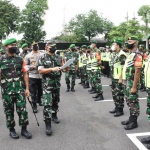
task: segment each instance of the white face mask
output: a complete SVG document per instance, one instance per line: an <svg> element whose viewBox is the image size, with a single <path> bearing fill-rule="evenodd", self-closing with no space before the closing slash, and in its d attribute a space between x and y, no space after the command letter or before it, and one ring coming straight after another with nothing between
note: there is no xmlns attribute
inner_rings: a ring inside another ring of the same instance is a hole
<svg viewBox="0 0 150 150"><path fill-rule="evenodd" d="M93 49L93 47L94 46L90 45L90 48Z"/></svg>
<svg viewBox="0 0 150 150"><path fill-rule="evenodd" d="M112 51L115 51L116 49L115 45L114 47L113 45L111 48Z"/></svg>

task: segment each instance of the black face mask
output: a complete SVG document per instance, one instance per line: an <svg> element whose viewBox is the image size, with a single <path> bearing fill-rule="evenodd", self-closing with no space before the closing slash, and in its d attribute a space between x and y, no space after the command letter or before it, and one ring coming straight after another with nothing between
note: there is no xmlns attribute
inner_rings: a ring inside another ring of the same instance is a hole
<svg viewBox="0 0 150 150"><path fill-rule="evenodd" d="M75 51L75 48L70 49L73 51Z"/></svg>
<svg viewBox="0 0 150 150"><path fill-rule="evenodd" d="M148 47L150 51L150 44L148 44Z"/></svg>
<svg viewBox="0 0 150 150"><path fill-rule="evenodd" d="M50 48L50 52L53 53L55 53L56 49L54 48Z"/></svg>
<svg viewBox="0 0 150 150"><path fill-rule="evenodd" d="M87 53L90 53L90 51L87 51Z"/></svg>
<svg viewBox="0 0 150 150"><path fill-rule="evenodd" d="M17 47L11 47L10 49L9 47L9 52L12 54L16 53L17 49Z"/></svg>
<svg viewBox="0 0 150 150"><path fill-rule="evenodd" d="M135 43L131 44L127 44L127 48L129 49L133 49L134 47L134 45Z"/></svg>
<svg viewBox="0 0 150 150"><path fill-rule="evenodd" d="M37 51L38 50L38 46L36 45L34 45L33 48L34 51Z"/></svg>

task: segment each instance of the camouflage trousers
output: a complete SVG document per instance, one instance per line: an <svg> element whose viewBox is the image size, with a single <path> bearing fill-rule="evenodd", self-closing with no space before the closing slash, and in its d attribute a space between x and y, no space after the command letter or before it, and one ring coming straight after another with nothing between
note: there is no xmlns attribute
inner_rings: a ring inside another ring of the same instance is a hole
<svg viewBox="0 0 150 150"><path fill-rule="evenodd" d="M145 83L144 74L144 66L141 70L140 79L140 87L143 88L145 87Z"/></svg>
<svg viewBox="0 0 150 150"><path fill-rule="evenodd" d="M150 88L146 88L147 94L147 111L146 112L148 116L148 120L150 121Z"/></svg>
<svg viewBox="0 0 150 150"><path fill-rule="evenodd" d="M65 73L65 78L67 86L68 85L70 85L70 77L71 79L71 86L75 86L76 72L75 70L69 70L69 71Z"/></svg>
<svg viewBox="0 0 150 150"><path fill-rule="evenodd" d="M91 70L87 70L88 81L90 84L91 86L92 84L92 80L91 82L92 75L92 71Z"/></svg>
<svg viewBox="0 0 150 150"><path fill-rule="evenodd" d="M79 67L80 73L81 82L83 82L84 78L84 76L83 67L81 67L80 69Z"/></svg>
<svg viewBox="0 0 150 150"><path fill-rule="evenodd" d="M83 66L83 82L88 83L89 83L88 78L86 67L87 66Z"/></svg>
<svg viewBox="0 0 150 150"><path fill-rule="evenodd" d="M26 104L25 93L23 92L19 94L11 95L3 94L2 97L3 102L4 112L6 116L6 120L7 128L9 129L14 127L15 126L14 113L14 104L16 104L16 111L19 117L19 126L25 126L29 124L28 119L28 114L26 108Z"/></svg>
<svg viewBox="0 0 150 150"><path fill-rule="evenodd" d="M124 108L124 90L122 84L120 84L118 83L118 79L112 79L112 95L114 102L116 108Z"/></svg>
<svg viewBox="0 0 150 150"><path fill-rule="evenodd" d="M127 103L129 107L131 117L132 115L136 116L139 116L140 112L140 109L138 95L138 89L136 93L131 93L130 91L133 85L133 81L131 80L127 80L126 94L127 98Z"/></svg>
<svg viewBox="0 0 150 150"><path fill-rule="evenodd" d="M127 96L127 92L126 85L124 84L122 84L124 93L124 102L125 100L128 107L129 107L129 102Z"/></svg>
<svg viewBox="0 0 150 150"><path fill-rule="evenodd" d="M91 84L92 87L95 88L96 92L100 94L102 94L103 93L101 81L101 70L92 70Z"/></svg>
<svg viewBox="0 0 150 150"><path fill-rule="evenodd" d="M51 119L52 115L52 113L56 113L60 110L58 110L59 106L58 104L60 101L60 87L59 89L51 90L53 91L48 91L45 89L43 90L42 103L44 107L43 112L44 121L47 120Z"/></svg>

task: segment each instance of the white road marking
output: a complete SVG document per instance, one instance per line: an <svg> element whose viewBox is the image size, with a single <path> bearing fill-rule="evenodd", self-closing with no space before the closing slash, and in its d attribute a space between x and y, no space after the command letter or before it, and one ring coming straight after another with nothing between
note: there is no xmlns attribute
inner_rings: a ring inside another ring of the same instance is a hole
<svg viewBox="0 0 150 150"><path fill-rule="evenodd" d="M110 85L102 85L104 88L104 86L108 87Z"/></svg>
<svg viewBox="0 0 150 150"><path fill-rule="evenodd" d="M130 139L138 148L140 150L148 150L137 138L137 136L150 136L150 132L147 132L143 133L138 133L130 134L126 134Z"/></svg>

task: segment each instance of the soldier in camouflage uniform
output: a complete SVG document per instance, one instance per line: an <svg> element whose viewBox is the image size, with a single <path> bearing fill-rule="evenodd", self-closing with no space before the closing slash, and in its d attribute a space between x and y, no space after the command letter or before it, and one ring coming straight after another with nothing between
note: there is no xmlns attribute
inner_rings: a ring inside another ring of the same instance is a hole
<svg viewBox="0 0 150 150"><path fill-rule="evenodd" d="M74 85L75 87L76 72L78 68L79 62L79 55L76 51L75 53L75 44L71 44L70 46L70 50L72 51L66 53L65 60L66 61L67 61L72 58L75 58L74 62L72 62L74 63L70 65L70 67L69 71L65 73L65 78L67 86L67 91L65 92L69 92L70 88L70 77L72 78L71 81L71 91L74 92L75 92Z"/></svg>
<svg viewBox="0 0 150 150"><path fill-rule="evenodd" d="M118 117L124 114L123 112L124 104L124 92L123 88L122 83L118 83L119 79L121 75L123 66L125 63L126 55L124 51L122 50L121 49L122 44L122 40L118 39L116 39L113 44L111 48L115 53L114 55L115 55L114 59L112 63L112 70L113 74L112 83L112 94L115 106L115 109L108 112L113 113L114 113L114 116L117 117Z"/></svg>
<svg viewBox="0 0 150 150"><path fill-rule="evenodd" d="M102 66L101 59L101 51L97 48L96 44L98 43L96 41L92 41L91 44L91 48L93 49L92 56L91 64L92 74L91 82L92 84L92 88L93 89L89 90L90 94L98 93L94 96L92 97L97 99L94 100L96 101L99 101L104 99L103 94L102 86L101 81L101 70Z"/></svg>
<svg viewBox="0 0 150 150"><path fill-rule="evenodd" d="M142 65L143 58L141 53L138 49L138 37L136 36L132 36L128 38L128 44L127 46L130 51L130 52L125 62L124 68L125 66L126 84L126 96L128 103L127 101L129 108L130 112L130 116L128 120L124 121L121 122L122 125L127 125L123 128L126 130L130 130L138 127L137 120L138 117L140 112L138 95L138 91L137 88L140 77L140 76Z"/></svg>
<svg viewBox="0 0 150 150"><path fill-rule="evenodd" d="M148 120L150 123L150 54L148 54L147 59L145 61L144 76L145 74L145 83L147 95L147 111L146 112L148 116ZM150 136L146 137L148 138L142 138L141 141L143 144L147 144L147 148L150 149ZM150 35L148 38L149 42L148 40L149 45L148 46L150 51Z"/></svg>
<svg viewBox="0 0 150 150"><path fill-rule="evenodd" d="M28 44L25 43L24 45L23 43L22 47L21 45L22 51L20 54L20 55L24 60L25 57L28 53Z"/></svg>
<svg viewBox="0 0 150 150"><path fill-rule="evenodd" d="M1 85L1 89L4 111L6 115L6 121L7 127L10 131L10 136L15 139L18 139L19 137L15 130L14 109L14 102L16 105L16 110L19 117L19 124L22 128L21 133L21 135L25 136L28 140L29 139L33 136L27 131L28 119L28 114L26 108L26 100L25 96L29 97L29 88L27 71L27 67L25 63L21 57L15 54L17 49L16 44L16 38L12 38L5 41L4 44L6 50L6 54L2 55L0 58L0 65Z"/></svg>
<svg viewBox="0 0 150 150"><path fill-rule="evenodd" d="M60 66L62 66L62 57L56 54L55 53L56 47L55 49L55 44L52 44L52 45L48 43L46 46L46 48L47 52L44 54L42 56L39 60L38 69L40 74L44 74L43 75L42 81L43 89L42 103L44 107L43 112L44 119L46 126L46 133L47 135L51 135L52 134L51 123L51 118L55 123L59 123L58 116L57 118L58 106L59 108L58 104L60 100L60 84L61 74Z"/></svg>

